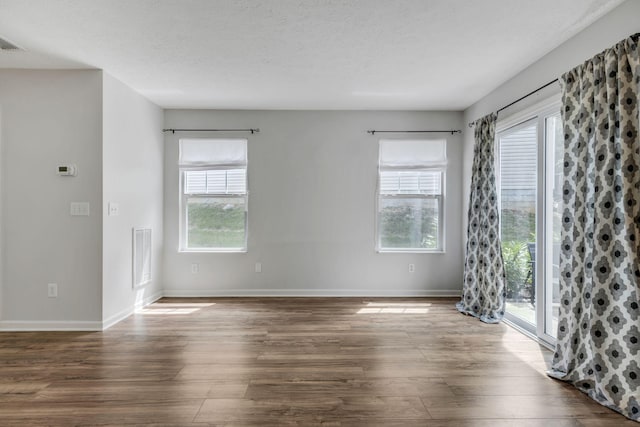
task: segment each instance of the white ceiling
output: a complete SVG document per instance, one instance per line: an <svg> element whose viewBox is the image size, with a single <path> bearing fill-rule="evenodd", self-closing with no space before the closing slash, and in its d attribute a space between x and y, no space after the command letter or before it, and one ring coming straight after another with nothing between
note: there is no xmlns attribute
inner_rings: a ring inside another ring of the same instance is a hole
<svg viewBox="0 0 640 427"><path fill-rule="evenodd" d="M164 108L268 109L388 109L463 110L619 4L624 0L138 0L0 0L0 36L26 49L26 52L0 52L0 68L101 68Z"/></svg>

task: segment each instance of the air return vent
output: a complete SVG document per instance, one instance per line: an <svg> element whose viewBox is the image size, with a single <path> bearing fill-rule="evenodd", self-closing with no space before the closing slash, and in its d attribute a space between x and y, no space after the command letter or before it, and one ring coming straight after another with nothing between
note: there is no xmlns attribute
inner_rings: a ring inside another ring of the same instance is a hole
<svg viewBox="0 0 640 427"><path fill-rule="evenodd" d="M0 38L0 51L20 51L24 50L16 45L1 37Z"/></svg>
<svg viewBox="0 0 640 427"><path fill-rule="evenodd" d="M151 278L151 228L133 228L133 288L138 287L150 282Z"/></svg>

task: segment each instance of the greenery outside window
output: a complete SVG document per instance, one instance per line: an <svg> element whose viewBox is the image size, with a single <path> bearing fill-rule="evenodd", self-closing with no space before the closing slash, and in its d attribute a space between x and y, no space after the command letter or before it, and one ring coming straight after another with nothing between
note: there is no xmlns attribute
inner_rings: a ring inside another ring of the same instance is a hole
<svg viewBox="0 0 640 427"><path fill-rule="evenodd" d="M245 252L246 248L247 232L247 139L181 139L180 144L181 207L180 212L180 251Z"/></svg>
<svg viewBox="0 0 640 427"><path fill-rule="evenodd" d="M446 168L446 140L380 140L377 213L377 250L381 252L444 252L443 233L444 184Z"/></svg>

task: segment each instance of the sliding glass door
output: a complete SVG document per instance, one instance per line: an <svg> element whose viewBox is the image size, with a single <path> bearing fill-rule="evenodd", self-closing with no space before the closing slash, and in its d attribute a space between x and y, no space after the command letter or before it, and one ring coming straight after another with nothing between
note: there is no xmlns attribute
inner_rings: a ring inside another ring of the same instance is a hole
<svg viewBox="0 0 640 427"><path fill-rule="evenodd" d="M538 147L537 138L538 121L533 119L510 128L500 133L498 139L500 170L501 243L507 278L506 289L507 313L519 320L523 327L533 331L536 324L536 271L535 267L538 169Z"/></svg>
<svg viewBox="0 0 640 427"><path fill-rule="evenodd" d="M557 324L558 302L558 275L559 237L562 176L562 129L558 106L553 106L531 111L528 115L522 114L517 118L499 123L498 134L498 184L500 193L502 250L506 269L507 319L549 343L554 341Z"/></svg>

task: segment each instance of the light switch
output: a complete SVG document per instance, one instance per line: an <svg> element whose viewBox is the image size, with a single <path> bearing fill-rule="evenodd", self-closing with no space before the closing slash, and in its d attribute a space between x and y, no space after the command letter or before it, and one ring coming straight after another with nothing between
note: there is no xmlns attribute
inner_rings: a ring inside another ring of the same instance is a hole
<svg viewBox="0 0 640 427"><path fill-rule="evenodd" d="M89 202L71 202L70 208L70 212L71 216L89 216L90 212Z"/></svg>

